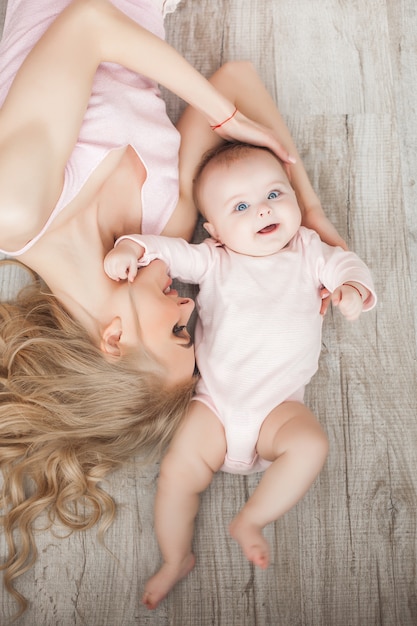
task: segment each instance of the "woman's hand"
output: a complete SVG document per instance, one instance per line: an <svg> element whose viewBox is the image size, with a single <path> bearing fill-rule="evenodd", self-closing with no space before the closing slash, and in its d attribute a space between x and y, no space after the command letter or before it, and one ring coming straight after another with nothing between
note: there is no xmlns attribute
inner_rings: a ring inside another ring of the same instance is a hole
<svg viewBox="0 0 417 626"><path fill-rule="evenodd" d="M250 119L240 112L236 110L231 116L222 122L219 122L213 129L214 132L227 141L238 141L268 148L273 152L285 163L293 165L296 161L280 143L274 131Z"/></svg>
<svg viewBox="0 0 417 626"><path fill-rule="evenodd" d="M325 316L326 314L331 301L330 296L331 295L329 291L323 286L322 286L320 290L321 303L320 314L320 315Z"/></svg>

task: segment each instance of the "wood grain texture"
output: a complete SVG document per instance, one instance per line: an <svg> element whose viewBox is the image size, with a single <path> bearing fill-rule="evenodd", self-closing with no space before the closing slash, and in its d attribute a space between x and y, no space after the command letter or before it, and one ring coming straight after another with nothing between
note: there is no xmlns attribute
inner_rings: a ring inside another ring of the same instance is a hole
<svg viewBox="0 0 417 626"><path fill-rule="evenodd" d="M347 324L335 311L326 316L320 369L309 387L306 400L324 425L330 440L330 454L326 466L307 496L288 514L266 530L273 557L268 571L256 571L246 562L226 532L229 521L254 488L259 478L218 474L202 499L195 532L196 568L155 612L148 612L139 602L145 579L158 567L159 555L153 531L153 505L158 465L144 469L134 462L109 477L107 488L119 504L118 517L106 536L106 549L98 543L95 530L58 539L49 531L38 532L39 560L19 581L19 588L30 598L31 607L15 626L411 626L417 624L417 505L417 388L416 363L417 259L416 177L417 157L417 7L414 0L244 0L184 0L176 12L167 18L167 39L207 76L226 60L249 59L254 63L285 117L328 215L352 248L371 266L379 298L378 307L355 324ZM0 624L8 624L15 605L4 591L0 590ZM21 280L12 272L0 276L2 293ZM166 93L170 115L176 120L184 105Z"/></svg>

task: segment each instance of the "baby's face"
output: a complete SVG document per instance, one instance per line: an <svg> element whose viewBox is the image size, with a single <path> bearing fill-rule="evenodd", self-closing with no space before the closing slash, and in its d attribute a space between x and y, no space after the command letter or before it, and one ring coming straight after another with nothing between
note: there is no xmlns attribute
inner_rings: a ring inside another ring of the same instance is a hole
<svg viewBox="0 0 417 626"><path fill-rule="evenodd" d="M199 196L202 201L202 206L208 222L206 227L211 236L238 253L254 256L265 256L276 252L285 247L296 233L301 223L301 214L295 194L279 161L270 153L260 149L254 150L228 165L216 164L210 165L202 177Z"/></svg>

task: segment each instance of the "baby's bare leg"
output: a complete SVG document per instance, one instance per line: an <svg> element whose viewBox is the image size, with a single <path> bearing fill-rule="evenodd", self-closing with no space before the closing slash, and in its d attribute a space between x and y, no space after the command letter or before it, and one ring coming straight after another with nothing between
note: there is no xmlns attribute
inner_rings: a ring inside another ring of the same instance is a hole
<svg viewBox="0 0 417 626"><path fill-rule="evenodd" d="M262 568L266 568L269 563L269 552L267 543L262 533L263 528L269 523L276 520L292 508L307 492L323 466L327 455L328 447L327 438L316 419L305 405L295 402L286 402L274 409L268 416L261 427L257 447L259 455L272 463L263 476L258 486L246 504L230 524L230 532L233 538L238 541L245 555L250 561Z"/></svg>
<svg viewBox="0 0 417 626"><path fill-rule="evenodd" d="M196 401L191 403L189 414L174 439L161 465L155 504L155 528L164 563L156 574L147 581L142 600L148 608L153 609L158 605L177 583L193 569L195 560L191 548L195 517L198 510L199 494L208 487L215 472L221 467L225 457L226 445L223 427L218 419L205 405Z"/></svg>

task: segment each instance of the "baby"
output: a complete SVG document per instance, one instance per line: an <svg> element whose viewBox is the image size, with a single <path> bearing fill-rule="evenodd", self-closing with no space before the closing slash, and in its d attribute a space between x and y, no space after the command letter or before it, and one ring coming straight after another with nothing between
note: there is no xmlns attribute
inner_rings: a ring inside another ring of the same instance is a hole
<svg viewBox="0 0 417 626"><path fill-rule="evenodd" d="M105 269L110 278L134 280L139 268L157 258L165 261L172 277L201 286L196 304L199 314L195 334L196 358L201 377L188 413L161 464L155 508L155 527L163 559L162 567L147 583L142 602L154 609L179 580L190 572L196 562L191 548L194 521L198 508L199 494L208 487L217 470L246 474L265 470L258 487L231 523L230 532L250 561L262 568L268 567L270 550L261 530L293 507L309 489L325 462L328 448L327 438L315 417L303 403L305 386L317 370L321 346L321 290L324 286L331 294L331 301L348 320L354 320L377 303L372 280L368 267L354 254L323 243L315 232L301 226L301 212L285 170L276 156L266 149L240 144L227 144L204 159L196 177L195 194L197 205L207 221L205 227L211 238L198 245L167 237L136 235L121 237L105 260ZM173 333L181 332L183 327L174 326Z"/></svg>

